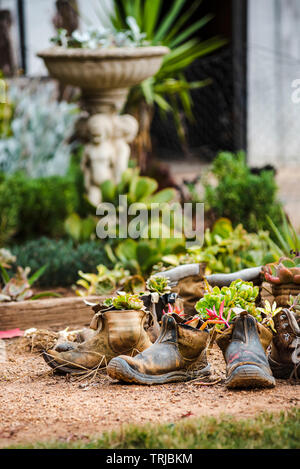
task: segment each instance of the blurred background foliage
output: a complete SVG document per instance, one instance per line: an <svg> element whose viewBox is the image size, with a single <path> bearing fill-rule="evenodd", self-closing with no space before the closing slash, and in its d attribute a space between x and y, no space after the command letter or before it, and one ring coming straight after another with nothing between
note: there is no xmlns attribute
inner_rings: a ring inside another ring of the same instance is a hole
<svg viewBox="0 0 300 469"><path fill-rule="evenodd" d="M12 83L8 86L7 103L0 103L0 247L8 247L16 257L11 272L15 272L17 265L31 267L33 273L47 263L47 269L37 283L41 286L71 286L78 278L78 271L96 273L99 264L111 269L116 265L132 274L146 278L153 272L176 265L193 262L206 262L208 272L229 272L274 261L284 254L289 256L291 250L299 251L299 236L284 212L278 197L274 171L270 169L253 170L247 164L246 153L220 151L202 177L186 182L183 188L169 182L159 169L160 181L145 171L151 150L151 124L155 110L174 119L182 142L185 137L185 119L193 120L193 90L210 85L210 80L188 80L186 70L196 60L222 47L227 42L223 37L215 36L201 41L198 32L214 18L208 13L194 21L194 14L202 1L173 0L166 15L162 0L115 0L113 14L105 10L102 2L98 14L118 31L125 29L128 17L133 17L146 40L153 45L162 44L171 48L158 73L130 91L124 111L134 114L140 125L139 133L132 150L132 160L119 185L107 180L101 186L102 200L113 204L120 212L119 195L127 195L128 203L143 202L148 206L154 202L204 203L206 228L203 246L187 248L184 239L151 239L147 238L98 240L95 230L99 218L95 216L95 209L86 199L80 162L82 149L76 138L75 123L78 117L77 94L69 102L58 100L54 82L28 80L25 86L16 86Z"/></svg>

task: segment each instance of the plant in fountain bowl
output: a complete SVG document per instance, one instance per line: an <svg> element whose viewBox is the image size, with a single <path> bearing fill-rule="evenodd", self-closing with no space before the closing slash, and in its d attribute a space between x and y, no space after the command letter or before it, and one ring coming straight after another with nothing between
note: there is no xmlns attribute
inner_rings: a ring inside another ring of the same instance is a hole
<svg viewBox="0 0 300 469"><path fill-rule="evenodd" d="M150 43L145 39L146 34L141 32L135 18L129 16L126 18L126 22L128 29L117 31L112 28L105 28L100 26L99 28L89 27L86 31L82 32L78 30L73 31L69 36L67 30L62 28L58 29L56 37L51 38L51 42L58 46L69 48L81 48L96 49L100 47L106 48L117 47L140 47L148 45Z"/></svg>
<svg viewBox="0 0 300 469"><path fill-rule="evenodd" d="M265 279L271 286L273 295L278 305L286 308L289 304L290 295L297 296L300 292L300 256L298 252L296 255L293 259L287 257L283 257L279 259L278 263L273 263L265 265L262 269Z"/></svg>

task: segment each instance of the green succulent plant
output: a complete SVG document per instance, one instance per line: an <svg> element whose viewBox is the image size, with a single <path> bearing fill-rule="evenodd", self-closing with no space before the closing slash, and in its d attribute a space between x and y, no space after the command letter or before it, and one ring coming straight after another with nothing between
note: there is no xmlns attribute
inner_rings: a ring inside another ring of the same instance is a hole
<svg viewBox="0 0 300 469"><path fill-rule="evenodd" d="M87 241L96 237L96 229L97 219L90 215L85 218L81 218L77 213L71 213L66 219L64 223L64 228L67 235L71 237L74 242L78 243Z"/></svg>
<svg viewBox="0 0 300 469"><path fill-rule="evenodd" d="M241 224L233 228L231 221L226 218L219 218L211 229L207 228L205 232L203 246L195 245L187 248L186 252L176 255L173 253L163 256L159 264L154 267L154 271L158 272L162 270L166 267L192 263L206 263L206 274L215 273L229 273L250 267L254 267L279 260L280 255L271 240L267 232L261 231L257 233L248 233Z"/></svg>
<svg viewBox="0 0 300 469"><path fill-rule="evenodd" d="M262 317L261 322L264 325L269 326L274 333L276 333L273 317L282 310L282 307L277 307L277 306L276 302L273 302L271 306L270 302L267 300L264 301L265 305L264 308L258 307L256 310L260 312Z"/></svg>
<svg viewBox="0 0 300 469"><path fill-rule="evenodd" d="M57 46L68 48L85 48L89 49L119 47L138 47L145 46L148 44L145 40L145 33L142 33L134 17L128 16L125 21L126 21L123 30L115 31L113 27L107 28L100 27L96 28L92 27L83 32L76 30L69 35L67 30L63 28L58 28L56 36L49 40Z"/></svg>
<svg viewBox="0 0 300 469"><path fill-rule="evenodd" d="M42 267L31 276L29 278L29 274L31 270L29 266L24 269L20 266L17 267L17 271L14 276L10 278L4 266L0 264L0 268L4 285L4 286L0 292L0 302L15 301L22 301L30 299L34 300L46 296L61 296L53 292L43 292L39 294L34 295L33 291L31 288L33 285L43 273L47 267L46 265Z"/></svg>
<svg viewBox="0 0 300 469"><path fill-rule="evenodd" d="M295 228L287 216L282 208L280 209L281 215L281 223L275 223L269 215L265 216L268 222L271 229L271 232L279 248L281 253L280 255L289 257L292 253L296 253L300 251L300 237Z"/></svg>
<svg viewBox="0 0 300 469"><path fill-rule="evenodd" d="M16 256L13 255L8 249L4 248L0 248L0 265L1 265L5 268L10 268L12 263L14 263L16 260Z"/></svg>
<svg viewBox="0 0 300 469"><path fill-rule="evenodd" d="M295 297L292 295L291 294L288 303L289 306L291 310L293 310L298 316L300 313L300 294L299 294Z"/></svg>
<svg viewBox="0 0 300 469"><path fill-rule="evenodd" d="M102 198L102 202L107 202L112 203L117 207L119 204L119 196L123 195L127 196L128 205L129 204L140 202L146 204L149 208L151 203L168 203L174 200L176 195L175 189L171 188L167 188L157 192L158 184L155 179L145 176L140 176L140 168L129 168L122 173L121 181L117 184L114 183L110 180L103 182L100 186Z"/></svg>
<svg viewBox="0 0 300 469"><path fill-rule="evenodd" d="M81 271L78 272L81 278L75 283L80 286L84 289L77 289L75 293L79 296L96 295L100 295L109 294L115 291L118 286L124 281L129 274L129 271L123 269L120 265L116 265L114 269L110 270L104 265L97 265L97 273L85 273Z"/></svg>
<svg viewBox="0 0 300 469"><path fill-rule="evenodd" d="M300 256L297 256L292 259L285 257L279 259L278 263L273 263L265 265L263 268L265 279L268 282L275 285L291 283L300 284Z"/></svg>
<svg viewBox="0 0 300 469"><path fill-rule="evenodd" d="M222 314L228 318L227 321L230 322L235 316L234 308L239 308L247 311L257 318L258 314L256 312L255 301L259 292L259 287L253 286L253 282L246 282L241 280L237 280L232 282L229 287L222 287L221 290L218 286L213 288L208 285L208 292L196 303L195 308L200 318L206 320L207 318L207 310L214 310L218 311L222 310Z"/></svg>
<svg viewBox="0 0 300 469"><path fill-rule="evenodd" d="M156 292L160 295L162 295L166 293L170 293L171 290L170 285L170 280L166 277L156 275L158 276L152 276L147 280L146 285L147 289L151 292Z"/></svg>
<svg viewBox="0 0 300 469"><path fill-rule="evenodd" d="M170 255L173 253L185 252L185 239L166 238L162 239L158 238L154 239L146 239L134 240L129 238L121 242L114 248L108 243L106 243L105 248L108 257L113 264L120 263L124 268L129 270L131 274L136 274L140 275L144 278L148 278L152 270L154 265L160 262L163 256Z"/></svg>
<svg viewBox="0 0 300 469"><path fill-rule="evenodd" d="M138 294L145 291L145 282L144 278L140 275L133 275L128 277L125 281L123 286L123 290L127 293Z"/></svg>
<svg viewBox="0 0 300 469"><path fill-rule="evenodd" d="M117 310L140 310L144 308L144 304L138 294L132 294L121 292L120 292L117 297L108 298L104 300L103 305L103 306L110 307Z"/></svg>

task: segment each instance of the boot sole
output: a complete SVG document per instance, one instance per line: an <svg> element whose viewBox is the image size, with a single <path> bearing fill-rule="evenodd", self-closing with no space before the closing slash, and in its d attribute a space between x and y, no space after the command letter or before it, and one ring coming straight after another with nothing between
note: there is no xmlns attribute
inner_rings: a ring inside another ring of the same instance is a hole
<svg viewBox="0 0 300 469"><path fill-rule="evenodd" d="M151 375L143 374L131 368L129 364L124 360L120 358L113 358L109 363L107 367L107 372L110 377L114 379L128 383L132 383L148 385L161 384L173 382L179 382L188 381L199 377L206 376L210 375L210 366L209 364L204 368L196 372L191 375L186 372L182 371L177 371L166 373L162 375Z"/></svg>
<svg viewBox="0 0 300 469"><path fill-rule="evenodd" d="M275 381L274 377L270 375L263 371L260 367L253 365L241 365L234 370L230 376L226 379L225 384L229 389L238 388L270 388L275 386Z"/></svg>
<svg viewBox="0 0 300 469"><path fill-rule="evenodd" d="M93 369L85 370L78 368L74 368L63 365L54 360L54 358L46 352L44 351L42 355L44 359L48 366L50 366L56 373L64 375L69 374L83 375L92 370Z"/></svg>

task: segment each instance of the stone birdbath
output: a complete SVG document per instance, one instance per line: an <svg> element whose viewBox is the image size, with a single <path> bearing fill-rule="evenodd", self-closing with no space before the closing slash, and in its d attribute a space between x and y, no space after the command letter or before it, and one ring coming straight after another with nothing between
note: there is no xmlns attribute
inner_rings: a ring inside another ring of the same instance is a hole
<svg viewBox="0 0 300 469"><path fill-rule="evenodd" d="M117 47L92 49L82 48L68 48L56 46L43 51L38 54L44 61L51 76L63 83L72 85L81 89L81 109L85 112L85 116L80 119L80 134L85 142L82 164L87 195L92 204L96 206L101 202L101 192L99 186L103 181L110 179L116 183L120 181L123 171L127 168L130 155L129 143L135 138L138 130L138 123L132 115L119 115L126 101L130 87L139 84L146 79L154 75L160 68L163 58L169 51L168 47L158 46L128 47Z"/></svg>

